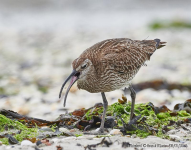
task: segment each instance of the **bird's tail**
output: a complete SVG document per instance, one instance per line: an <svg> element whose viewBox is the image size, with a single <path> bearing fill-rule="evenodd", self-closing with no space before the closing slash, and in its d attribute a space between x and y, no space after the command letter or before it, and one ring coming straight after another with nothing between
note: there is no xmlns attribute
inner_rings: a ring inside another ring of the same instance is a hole
<svg viewBox="0 0 191 150"><path fill-rule="evenodd" d="M167 43L165 42L161 42L160 39L155 39L153 40L157 43L156 44L157 49L159 49L165 46L167 45L163 45Z"/></svg>

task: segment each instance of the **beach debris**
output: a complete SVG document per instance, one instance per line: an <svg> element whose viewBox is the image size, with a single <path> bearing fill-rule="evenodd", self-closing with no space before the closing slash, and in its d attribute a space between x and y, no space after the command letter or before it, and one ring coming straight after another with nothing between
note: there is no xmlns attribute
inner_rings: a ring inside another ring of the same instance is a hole
<svg viewBox="0 0 191 150"><path fill-rule="evenodd" d="M118 99L118 101L120 104L124 104L127 103L127 98L123 95L122 94L122 99Z"/></svg>
<svg viewBox="0 0 191 150"><path fill-rule="evenodd" d="M188 113L190 113L191 111L191 99L186 100L184 103L178 104L177 103L174 107L174 111L176 112L179 111L184 110Z"/></svg>
<svg viewBox="0 0 191 150"><path fill-rule="evenodd" d="M24 140L21 142L21 146L28 145L29 146L33 146L35 144L28 140Z"/></svg>
<svg viewBox="0 0 191 150"><path fill-rule="evenodd" d="M59 136L82 136L88 132L85 132L90 130L91 135L91 130L95 130L95 129L100 127L101 119L102 121L103 106L100 102L94 105L94 106L87 109L84 108L76 110L72 112L66 112L66 114L62 114L56 121L49 121L37 118L29 117L10 110L0 110L1 128L4 133L0 135L0 140L7 137L7 142L5 139L2 144L12 144L16 143L12 138L13 136L18 142L22 142L22 140L28 140L34 143L38 144L39 141L41 141L41 147L43 143L40 139L44 139ZM135 135L143 138L152 135L160 137L167 137L168 132L173 129L177 128L181 128L186 131L191 130L183 124L191 123L191 115L188 109L191 105L191 100L189 99L183 103L176 105L174 110L170 110L164 105L160 107L154 106L151 102L143 104L136 104L133 119L129 122L130 114L129 112L131 107L131 103L127 102L122 104L118 102L113 104L108 107L106 114L107 116L104 125L105 128L109 128L107 132L114 135L121 134L130 136ZM32 135L29 139L28 135L26 131L30 129L35 129L30 131L29 131ZM15 132L9 133L10 136L7 135L11 129L17 131ZM18 126L13 122L17 119ZM16 139L14 135L19 135L20 137ZM126 100L123 95L121 99ZM187 109L183 109L186 107Z"/></svg>
<svg viewBox="0 0 191 150"><path fill-rule="evenodd" d="M121 135L123 133L119 130L121 129L115 129L111 130L109 134L114 135Z"/></svg>
<svg viewBox="0 0 191 150"><path fill-rule="evenodd" d="M32 127L30 128L37 126L48 126L56 124L58 124L63 120L53 121L49 121L37 118L34 118L19 114L16 112L10 110L6 110L4 109L0 111L0 115L1 114L7 117L8 118L12 119L16 119L16 120L20 121L29 127Z"/></svg>

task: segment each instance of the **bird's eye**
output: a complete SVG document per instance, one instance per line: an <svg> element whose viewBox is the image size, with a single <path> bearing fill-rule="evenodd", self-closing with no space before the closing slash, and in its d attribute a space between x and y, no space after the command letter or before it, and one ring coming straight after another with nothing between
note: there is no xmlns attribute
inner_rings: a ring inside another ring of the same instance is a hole
<svg viewBox="0 0 191 150"><path fill-rule="evenodd" d="M87 64L83 64L81 67L81 69L85 69L87 66Z"/></svg>

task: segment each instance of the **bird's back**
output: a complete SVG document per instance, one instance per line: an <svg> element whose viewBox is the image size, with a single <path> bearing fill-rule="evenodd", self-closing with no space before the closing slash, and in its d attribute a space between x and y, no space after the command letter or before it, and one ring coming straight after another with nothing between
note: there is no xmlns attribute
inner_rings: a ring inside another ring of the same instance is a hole
<svg viewBox="0 0 191 150"><path fill-rule="evenodd" d="M119 38L117 39L109 39L98 43L87 49L80 57L88 57L92 62L94 66L95 70L96 78L100 80L95 81L97 82L94 89L100 89L100 91L98 92L105 90L104 92L106 92L121 88L121 87L126 86L128 85L140 68L142 66L145 64L145 61L150 60L151 55L155 52L156 49L163 47L165 42L160 42L160 40L159 39L151 40L143 40L141 41L128 39L126 38ZM99 90L95 90L96 92Z"/></svg>

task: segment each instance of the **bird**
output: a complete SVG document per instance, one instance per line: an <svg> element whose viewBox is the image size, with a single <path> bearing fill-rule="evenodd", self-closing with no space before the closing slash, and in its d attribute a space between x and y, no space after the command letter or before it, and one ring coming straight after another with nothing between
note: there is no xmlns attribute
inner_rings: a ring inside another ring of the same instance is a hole
<svg viewBox="0 0 191 150"><path fill-rule="evenodd" d="M131 84L132 80L142 66L144 66L146 61L150 60L150 58L155 51L160 48L163 47L166 42L161 42L161 39L147 40L134 40L127 38L116 38L112 39L109 39L99 42L88 48L77 58L72 62L73 71L64 82L60 90L59 97L61 99L63 89L68 81L71 79L70 83L65 94L64 101L64 106L65 108L67 96L72 85L77 81L77 88L85 90L91 93L101 93L103 101L103 108L104 108L102 116L101 124L98 132L103 134L104 130L104 125L106 113L108 107L108 103L106 98L105 93L126 87L129 88L132 102L131 103L131 107L130 120L134 119L133 118L136 93Z"/></svg>

